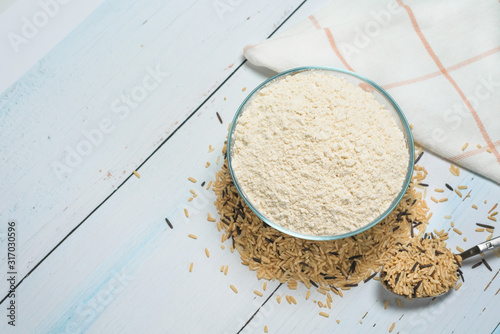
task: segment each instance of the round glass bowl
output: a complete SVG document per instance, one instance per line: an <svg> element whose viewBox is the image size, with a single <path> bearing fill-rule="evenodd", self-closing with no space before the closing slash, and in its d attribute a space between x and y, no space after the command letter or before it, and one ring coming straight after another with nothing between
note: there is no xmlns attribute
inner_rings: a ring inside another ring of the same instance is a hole
<svg viewBox="0 0 500 334"><path fill-rule="evenodd" d="M387 92L374 82L358 74L345 70L326 67L314 67L304 67L292 69L279 74L265 81L252 91L242 103L236 113L230 126L227 144L227 151L228 167L233 181L238 192L245 202L256 215L263 221L277 230L294 237L311 240L333 240L340 239L356 235L374 226L384 219L388 214L394 210L404 195L410 183L413 174L415 155L415 149L412 134L408 122L400 108ZM331 75L342 78L355 86L359 86L366 91L370 91L378 102L382 104L386 109L390 111L397 125L403 133L405 139L409 157L407 172L401 190L393 200L388 209L375 219L364 226L356 230L347 233L334 235L310 235L298 233L285 228L275 223L262 214L250 201L241 187L233 170L232 163L232 156L234 144L234 132L239 118L246 106L257 93L264 87L285 76L299 73L306 71L328 71Z"/></svg>

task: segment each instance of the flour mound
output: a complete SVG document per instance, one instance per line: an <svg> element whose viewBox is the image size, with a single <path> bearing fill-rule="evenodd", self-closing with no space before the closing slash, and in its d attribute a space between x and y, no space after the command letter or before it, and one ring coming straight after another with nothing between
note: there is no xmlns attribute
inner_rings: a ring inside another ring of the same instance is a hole
<svg viewBox="0 0 500 334"><path fill-rule="evenodd" d="M314 70L283 77L263 88L247 103L236 125L232 162L233 171L244 193L257 210L273 222L292 231L309 235L334 235L346 233L360 228L370 223L388 208L403 186L409 159L404 136L391 115L370 93L324 71Z"/></svg>

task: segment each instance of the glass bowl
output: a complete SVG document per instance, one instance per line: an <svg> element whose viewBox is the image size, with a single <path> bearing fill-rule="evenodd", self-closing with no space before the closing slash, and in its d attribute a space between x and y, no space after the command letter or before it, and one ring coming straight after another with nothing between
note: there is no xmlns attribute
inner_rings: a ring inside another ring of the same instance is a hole
<svg viewBox="0 0 500 334"><path fill-rule="evenodd" d="M238 192L250 209L263 221L275 229L291 236L303 239L314 240L333 240L345 238L358 234L374 226L384 219L388 214L394 210L403 197L410 183L413 174L415 155L415 151L413 139L409 124L400 108L390 95L378 85L372 81L356 73L341 69L315 66L292 69L281 73L265 81L252 91L241 104L234 117L229 130L227 145L227 158L229 171L235 186ZM275 223L262 214L251 202L245 194L237 179L232 167L232 152L234 144L234 132L239 118L248 102L264 87L285 76L307 71L327 71L332 75L343 78L350 83L372 93L377 101L390 111L397 125L403 133L405 139L409 157L407 172L401 190L393 200L388 209L368 224L356 230L344 234L328 235L308 235L295 232L281 226Z"/></svg>

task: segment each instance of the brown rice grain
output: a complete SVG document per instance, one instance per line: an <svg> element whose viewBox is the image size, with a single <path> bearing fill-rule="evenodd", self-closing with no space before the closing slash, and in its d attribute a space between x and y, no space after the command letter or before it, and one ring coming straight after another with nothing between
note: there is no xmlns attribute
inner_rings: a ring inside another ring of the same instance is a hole
<svg viewBox="0 0 500 334"><path fill-rule="evenodd" d="M254 294L259 295L257 296L263 297L263 293L257 290L254 290Z"/></svg>
<svg viewBox="0 0 500 334"><path fill-rule="evenodd" d="M319 316L320 315L324 317L329 318L329 314L324 312L319 312Z"/></svg>
<svg viewBox="0 0 500 334"><path fill-rule="evenodd" d="M238 293L238 291L236 287L232 284L231 283L230 288L236 293Z"/></svg>

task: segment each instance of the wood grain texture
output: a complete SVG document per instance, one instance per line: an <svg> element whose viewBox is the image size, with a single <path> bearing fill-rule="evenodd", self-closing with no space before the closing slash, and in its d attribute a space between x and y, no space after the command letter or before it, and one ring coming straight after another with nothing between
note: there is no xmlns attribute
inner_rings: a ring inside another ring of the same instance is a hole
<svg viewBox="0 0 500 334"><path fill-rule="evenodd" d="M272 74L245 64L167 141L138 170L140 177L131 176L102 206L95 207L128 176L175 127L175 122L182 122L229 73L225 68L239 55L241 43L250 43L285 18L292 5L274 4L261 10L259 24L241 30L249 14L258 11L253 3L226 13L235 16L213 25L231 23L216 33L226 35L206 37L217 41L202 56L192 55L203 38L170 50L167 46L158 46L161 63L172 74L157 88L122 122L113 123L116 127L64 182L56 180L48 163L60 158L58 149L81 139L82 122L98 122L109 113L111 101L142 82L153 55L143 58L140 51L133 55L124 54L124 64L115 65L111 58L143 38L157 39L154 45L169 38L155 34L183 33L173 28L186 17L204 23L213 3L194 2L171 9L151 7L149 14L136 20L129 10L141 15L136 3L128 2L128 7L111 1L102 15L117 17L129 13L126 21L135 26L124 29L121 42L98 31L109 29L121 34L111 18L96 19L84 30L93 29L97 51L73 46L73 55L86 63L74 71L85 78L77 85L54 59L51 69L61 68L54 77L38 71L47 60L20 82L20 86L1 101L7 106L0 122L19 120L17 131L4 128L16 137L0 149L11 154L4 159L17 168L2 168L9 176L1 180L1 189L10 189L5 203L0 203L1 221L14 217L23 225L20 232L23 270L27 272L45 252L95 208L95 212L26 278L18 288L19 317L16 332L0 321L0 333L21 332L32 333L262 333L266 324L270 333L387 332L392 322L397 323L393 332L491 333L497 327L500 275L484 290L500 267L500 259L491 254L486 256L494 272L482 266L472 270L473 258L464 265L465 283L460 290L435 301L417 302L403 301L402 308L373 281L345 292L343 299L335 298L331 310L321 309L311 301L324 296L312 290L310 301L303 300L307 289L301 287L293 292L273 281L264 292L261 281L241 263L238 253L229 252L230 241L225 241L226 250L220 247L221 236L213 223L207 221L207 212L216 217L213 192L201 187L201 182L212 180L221 165L216 163L227 132L227 127L240 103L252 89ZM484 216L500 198L500 186L462 170L459 178L449 174L447 163L427 152L420 161L429 171L429 195L435 187L444 188L444 181L453 186L466 184L472 196L464 201L452 192L447 202L438 204L428 201L434 213L430 228L451 230L450 222L443 217L450 214L463 236L450 232L449 247L467 248L485 239L487 234L474 232L475 222L491 223ZM282 28L287 27L306 17L325 1L307 1ZM59 103L64 106L86 106L70 115L44 109ZM55 150L36 140L44 134L60 137ZM294 296L298 305L276 304L276 294ZM47 79L47 86L30 90L28 83ZM190 66L192 59L202 59L195 77ZM88 32L76 30L77 41L82 41ZM52 54L48 56L77 66L79 62L61 59ZM221 265L230 265L227 276L220 272ZM199 195L188 203L191 188ZM190 28L205 36L200 24ZM52 94L53 87L58 87L66 94ZM99 174L99 169L112 175L107 179ZM329 318L318 316L320 310L331 314ZM253 294L254 289L263 292L263 298ZM149 18L159 15L169 22ZM142 33L135 32L156 21ZM165 222L165 216L172 222L173 230ZM231 283L239 290L236 295L230 288ZM36 112L37 100L44 110ZM196 177L197 183L188 182L188 177ZM216 111L222 116L223 124L218 121ZM390 301L388 309L384 310L385 299ZM184 216L184 208L189 210L190 218ZM95 64L88 60L99 56ZM216 150L208 153L209 144ZM474 202L479 210L469 207ZM198 235L195 241L188 234ZM65 89L63 83L73 85ZM78 94L73 90L83 88Z"/></svg>
<svg viewBox="0 0 500 334"><path fill-rule="evenodd" d="M207 97L242 61L241 50L248 42L265 39L302 1L235 3L218 10L215 1L107 1L93 13L71 34L14 85L0 96L0 131L1 173L0 188L3 192L0 204L0 220L15 219L20 223L19 255L22 265L18 273L23 276L121 184ZM6 294L6 280L1 279L0 292ZM6 270L2 261L2 279Z"/></svg>

